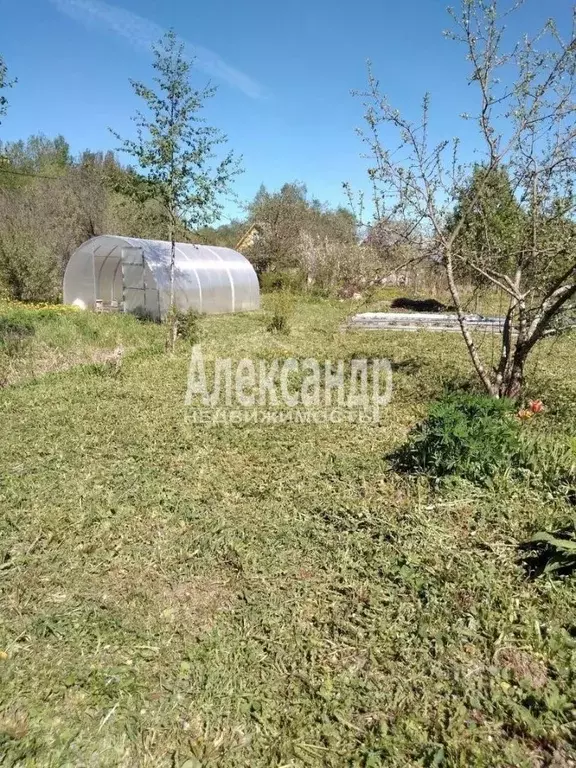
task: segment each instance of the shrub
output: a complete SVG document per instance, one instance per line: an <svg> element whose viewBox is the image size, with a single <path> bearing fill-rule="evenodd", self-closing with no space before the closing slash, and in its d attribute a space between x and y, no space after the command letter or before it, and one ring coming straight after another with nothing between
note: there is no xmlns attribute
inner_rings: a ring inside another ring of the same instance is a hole
<svg viewBox="0 0 576 768"><path fill-rule="evenodd" d="M466 394L449 394L432 405L427 418L412 430L406 443L391 457L395 468L408 472L427 475L436 478L448 475L455 475L476 482L481 482L516 464L520 448L520 423L514 416L514 402L504 399L498 400L484 395Z"/></svg>
<svg viewBox="0 0 576 768"><path fill-rule="evenodd" d="M279 271L274 271L264 272L260 277L260 281L261 289L263 293L286 291L294 293L298 293L304 290L305 284L305 276L298 270L283 270Z"/></svg>

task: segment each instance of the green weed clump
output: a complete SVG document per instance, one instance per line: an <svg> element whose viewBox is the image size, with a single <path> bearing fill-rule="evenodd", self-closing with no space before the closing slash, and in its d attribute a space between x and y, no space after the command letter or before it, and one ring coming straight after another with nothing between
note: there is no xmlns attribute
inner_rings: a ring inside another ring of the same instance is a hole
<svg viewBox="0 0 576 768"><path fill-rule="evenodd" d="M290 330L290 322L294 309L294 297L287 292L283 291L274 295L271 304L272 314L267 324L267 330L272 333L277 333L288 334Z"/></svg>
<svg viewBox="0 0 576 768"><path fill-rule="evenodd" d="M519 459L519 466L522 475L531 481L531 485L538 484L548 491L553 491L555 495L564 495L573 499L576 491L576 438L568 438L561 434L548 434L540 432L529 434L523 434Z"/></svg>
<svg viewBox="0 0 576 768"><path fill-rule="evenodd" d="M412 429L407 442L391 458L396 469L415 474L424 474L434 478L450 475L458 476L473 482L483 482L516 464L520 449L520 423L514 416L514 402L504 399L497 399L484 395L456 393L447 395L432 404L426 419Z"/></svg>
<svg viewBox="0 0 576 768"><path fill-rule="evenodd" d="M61 372L77 366L103 366L115 376L119 369L116 358L121 362L122 355L115 355L120 347L130 354L154 354L161 350L161 327L151 323L144 324L132 315L122 313L102 314L87 311L83 312L71 307L60 306L30 305L4 302L0 304L0 389L34 379L49 373Z"/></svg>
<svg viewBox="0 0 576 768"><path fill-rule="evenodd" d="M191 345L198 343L200 336L200 325L201 315L195 309L190 309L185 311L175 310L175 322L177 326L177 336Z"/></svg>
<svg viewBox="0 0 576 768"><path fill-rule="evenodd" d="M7 316L0 316L0 353L10 357L17 356L22 350L29 338L34 335L35 329L33 324L30 319L15 314Z"/></svg>

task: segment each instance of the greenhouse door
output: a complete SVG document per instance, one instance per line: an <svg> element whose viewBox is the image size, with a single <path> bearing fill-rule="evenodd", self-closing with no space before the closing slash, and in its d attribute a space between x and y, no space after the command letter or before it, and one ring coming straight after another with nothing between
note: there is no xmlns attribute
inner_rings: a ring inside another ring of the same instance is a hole
<svg viewBox="0 0 576 768"><path fill-rule="evenodd" d="M123 306L124 312L141 313L146 315L147 309L146 305L147 289L145 278L145 263L142 250L138 248L127 247L122 249L122 274Z"/></svg>

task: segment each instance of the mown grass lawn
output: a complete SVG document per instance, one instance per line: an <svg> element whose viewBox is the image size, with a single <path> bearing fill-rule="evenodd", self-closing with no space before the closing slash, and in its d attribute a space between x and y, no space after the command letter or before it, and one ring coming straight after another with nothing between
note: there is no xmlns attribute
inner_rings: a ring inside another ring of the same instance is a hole
<svg viewBox="0 0 576 768"><path fill-rule="evenodd" d="M161 329L123 318L86 319L95 343L102 344L98 325L111 349L122 339L128 353L118 375L99 364L46 374L0 390L0 765L5 766L438 766L573 766L576 722L576 585L573 579L529 579L519 560L518 544L536 531L574 523L575 509L564 496L506 478L487 488L448 482L438 487L392 473L386 459L445 385L466 382L469 368L459 335L339 332L348 304L300 301L288 336L267 333L265 313L202 320L204 357L320 358L387 357L393 362L395 394L379 425L245 425L210 427L189 423L184 406L189 351L183 343L174 359L161 353ZM541 427L561 437L576 433L575 339L548 344L537 356L530 389L548 405Z"/></svg>

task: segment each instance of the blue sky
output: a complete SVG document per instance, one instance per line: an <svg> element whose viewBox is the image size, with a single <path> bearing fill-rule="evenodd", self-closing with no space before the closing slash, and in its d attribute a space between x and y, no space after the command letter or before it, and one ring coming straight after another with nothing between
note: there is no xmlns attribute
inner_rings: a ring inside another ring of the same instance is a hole
<svg viewBox="0 0 576 768"><path fill-rule="evenodd" d="M261 0L195 2L179 0L123 0L113 3L83 0L1 0L0 52L19 83L9 94L10 112L0 127L0 140L12 140L41 132L51 137L62 132L74 150L115 148L115 140L107 130L109 126L126 136L134 132L130 117L138 105L127 79L150 80L149 40L170 26L198 52L197 84L202 86L209 80L220 87L208 110L209 120L227 133L232 147L244 156L245 172L234 186L240 200L251 199L262 182L272 189L294 179L306 182L311 193L332 205L344 202L340 184L348 180L358 189L364 185L362 149L354 128L361 123L362 105L349 94L352 89L361 89L366 82L366 59L370 58L385 90L398 107L412 115L426 90L433 95L434 133L441 138L467 133L457 116L473 107L472 92L466 83L462 50L441 36L448 23L444 0L293 0L289 3L272 3ZM523 23L529 28L550 16L567 19L571 0L528 0ZM225 208L230 217L238 208L231 201Z"/></svg>

